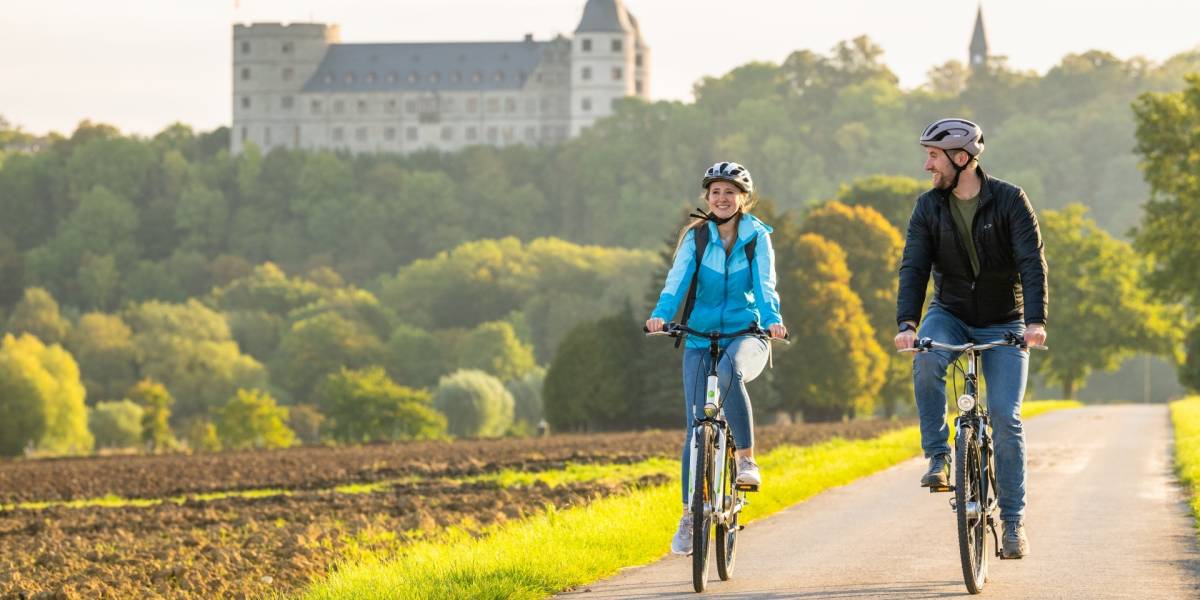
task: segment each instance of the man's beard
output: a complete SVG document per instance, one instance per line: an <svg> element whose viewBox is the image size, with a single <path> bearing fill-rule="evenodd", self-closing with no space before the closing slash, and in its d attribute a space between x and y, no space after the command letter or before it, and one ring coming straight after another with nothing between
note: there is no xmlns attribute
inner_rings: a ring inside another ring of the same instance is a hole
<svg viewBox="0 0 1200 600"><path fill-rule="evenodd" d="M931 175L932 182L935 188L935 189L944 190L949 188L953 179L952 177L940 172L933 172Z"/></svg>

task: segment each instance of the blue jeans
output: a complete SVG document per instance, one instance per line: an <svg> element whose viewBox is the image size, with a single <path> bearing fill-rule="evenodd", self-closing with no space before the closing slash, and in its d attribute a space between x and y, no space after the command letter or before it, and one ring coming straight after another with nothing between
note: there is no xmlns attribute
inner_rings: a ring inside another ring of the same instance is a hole
<svg viewBox="0 0 1200 600"><path fill-rule="evenodd" d="M1012 346L1003 346L984 351L981 356L983 381L986 385L986 402L992 425L996 476L1002 521L1019 521L1023 518L1025 505L1025 444L1020 411L1028 373L1028 352ZM950 451L945 378L948 366L961 354L936 350L915 354L913 369L915 395L920 421L922 445L926 458ZM947 344L984 343L1003 339L1004 333L1009 331L1023 336L1025 327L1021 320L984 327L969 326L935 303L930 307L919 329L919 338L928 337Z"/></svg>
<svg viewBox="0 0 1200 600"><path fill-rule="evenodd" d="M752 410L745 384L761 374L766 365L768 354L767 341L751 336L742 336L731 341L720 358L717 369L720 390L725 418L731 430L737 449L753 448ZM695 416L703 414L707 377L711 364L708 348L686 348L683 355L683 371L685 422L685 436L683 445L681 475L683 503L688 504L687 492L690 462L692 427Z"/></svg>

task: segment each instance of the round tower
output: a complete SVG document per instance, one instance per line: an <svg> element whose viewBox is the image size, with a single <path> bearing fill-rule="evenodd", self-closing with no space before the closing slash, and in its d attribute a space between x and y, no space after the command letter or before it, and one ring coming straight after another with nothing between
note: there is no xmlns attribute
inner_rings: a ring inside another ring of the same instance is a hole
<svg viewBox="0 0 1200 600"><path fill-rule="evenodd" d="M639 78L639 67L637 63L639 37L634 21L620 0L588 0L572 41L571 58L571 136L576 135L599 119L611 115L616 101L627 96L637 95L637 82ZM648 89L648 80L642 80L642 89ZM643 54L643 70L647 62Z"/></svg>
<svg viewBox="0 0 1200 600"><path fill-rule="evenodd" d="M296 148L300 145L300 121L302 114L300 92L323 58L328 45L339 41L338 26L313 23L256 23L248 25L233 25L233 80L231 152L240 153L247 143L252 142L265 152L274 147Z"/></svg>

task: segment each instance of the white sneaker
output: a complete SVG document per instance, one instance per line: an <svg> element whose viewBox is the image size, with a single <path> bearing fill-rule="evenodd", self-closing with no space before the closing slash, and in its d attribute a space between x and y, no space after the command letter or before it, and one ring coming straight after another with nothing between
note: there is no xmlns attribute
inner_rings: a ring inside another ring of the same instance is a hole
<svg viewBox="0 0 1200 600"><path fill-rule="evenodd" d="M685 511L680 521L678 529L672 540L671 547L672 554L681 555L691 555L693 550L693 521L690 511Z"/></svg>
<svg viewBox="0 0 1200 600"><path fill-rule="evenodd" d="M761 475L758 466L752 458L748 457L738 457L736 483L742 485L750 485L757 486L761 485Z"/></svg>

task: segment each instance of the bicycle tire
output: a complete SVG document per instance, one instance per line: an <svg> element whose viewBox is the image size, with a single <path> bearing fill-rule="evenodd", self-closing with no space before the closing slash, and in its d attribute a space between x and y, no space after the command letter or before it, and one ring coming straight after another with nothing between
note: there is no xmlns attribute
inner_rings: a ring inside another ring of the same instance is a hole
<svg viewBox="0 0 1200 600"><path fill-rule="evenodd" d="M713 475L713 427L706 423L701 425L697 433L698 444L694 450L696 454L695 464L698 472L694 474L696 484L692 500L693 532L693 551L692 556L693 584L696 592L702 592L706 589L709 566L709 548L708 544L712 527L712 517L705 508L711 494Z"/></svg>
<svg viewBox="0 0 1200 600"><path fill-rule="evenodd" d="M981 592L985 584L987 565L986 542L986 507L980 493L982 489L981 456L977 437L972 425L960 425L956 441L955 495L960 555L965 585L969 593L976 594ZM976 507L974 522L968 510L968 503L974 503Z"/></svg>
<svg viewBox="0 0 1200 600"><path fill-rule="evenodd" d="M718 573L721 580L728 581L732 576L736 554L736 539L738 531L738 514L733 512L737 499L738 492L735 487L737 472L733 438L727 438L727 450L724 463L725 474L720 495L722 502L721 511L730 515L725 521L716 525L715 532L715 555Z"/></svg>

